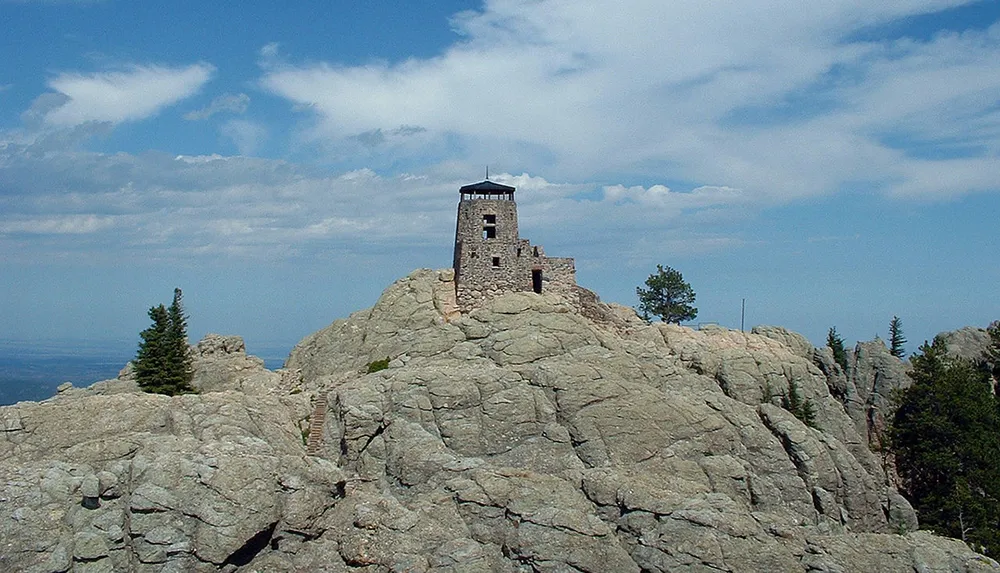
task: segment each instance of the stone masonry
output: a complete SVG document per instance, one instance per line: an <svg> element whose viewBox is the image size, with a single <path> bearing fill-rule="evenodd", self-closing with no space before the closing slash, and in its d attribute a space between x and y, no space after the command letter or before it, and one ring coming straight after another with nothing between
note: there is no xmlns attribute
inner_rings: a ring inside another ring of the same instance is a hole
<svg viewBox="0 0 1000 573"><path fill-rule="evenodd" d="M542 246L531 245L529 240L519 238L517 208L514 198L515 187L487 181L461 187L456 228L454 262L457 302L462 311L471 310L490 298L509 292L554 292L576 300L575 262L572 258L547 257Z"/></svg>

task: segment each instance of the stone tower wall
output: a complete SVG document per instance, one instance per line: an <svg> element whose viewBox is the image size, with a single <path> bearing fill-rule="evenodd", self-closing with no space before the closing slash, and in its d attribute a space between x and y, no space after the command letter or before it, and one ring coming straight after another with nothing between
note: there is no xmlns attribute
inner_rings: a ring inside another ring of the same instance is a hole
<svg viewBox="0 0 1000 573"><path fill-rule="evenodd" d="M458 208L454 256L456 299L460 310L467 311L479 306L486 300L508 292L529 292L535 289L533 272L541 271L541 287L544 292L556 292L569 297L576 297L575 265L572 258L548 258L540 246L532 246L528 240L519 238L516 202L508 199L477 199L461 199Z"/></svg>
<svg viewBox="0 0 1000 573"><path fill-rule="evenodd" d="M575 273L575 262L573 258L562 258L544 257L545 263L543 269L543 292L554 292L570 298L574 300L578 297Z"/></svg>
<svg viewBox="0 0 1000 573"><path fill-rule="evenodd" d="M455 264L458 302L462 309L474 307L478 301L506 292L524 290L524 279L523 266L518 262L517 249L522 247L518 235L516 204L511 200L472 199L460 201L456 233ZM491 237L484 236L485 229L493 228L495 235Z"/></svg>

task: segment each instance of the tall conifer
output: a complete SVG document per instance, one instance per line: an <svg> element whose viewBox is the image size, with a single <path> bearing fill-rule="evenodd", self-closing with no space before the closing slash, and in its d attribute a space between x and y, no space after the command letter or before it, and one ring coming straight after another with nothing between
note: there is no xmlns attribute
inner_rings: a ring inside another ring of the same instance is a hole
<svg viewBox="0 0 1000 573"><path fill-rule="evenodd" d="M903 482L903 490L918 512L922 526L961 539L993 556L1000 555L1000 416L987 374L974 363L948 356L944 342L937 338L932 345L924 344L911 360L913 385L904 391L892 425L891 442L897 468Z"/></svg>
<svg viewBox="0 0 1000 573"><path fill-rule="evenodd" d="M894 316L891 321L889 326L890 342L890 351L893 356L902 359L905 355L905 350L904 346L908 340L903 335L901 321L898 316Z"/></svg>
<svg viewBox="0 0 1000 573"><path fill-rule="evenodd" d="M153 322L151 326L140 333L141 340L134 364L137 382L141 389L147 392L171 395L192 392L191 381L193 377L192 360L187 342L186 327L186 319L181 302L182 294L180 289L175 289L173 300L169 308L160 305L150 308L148 313Z"/></svg>

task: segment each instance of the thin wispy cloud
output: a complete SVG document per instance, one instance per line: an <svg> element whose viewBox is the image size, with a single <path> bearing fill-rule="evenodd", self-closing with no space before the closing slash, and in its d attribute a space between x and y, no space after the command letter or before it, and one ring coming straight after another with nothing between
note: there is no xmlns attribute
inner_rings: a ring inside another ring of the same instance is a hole
<svg viewBox="0 0 1000 573"><path fill-rule="evenodd" d="M192 121L208 119L214 115L221 113L241 114L246 112L250 102L250 98L246 93L234 94L224 94L217 97L206 107L186 113L183 117L187 120Z"/></svg>
<svg viewBox="0 0 1000 573"><path fill-rule="evenodd" d="M232 119L223 124L220 129L221 134L233 141L241 155L254 155L261 145L267 138L267 131L263 126L251 121L239 119Z"/></svg>
<svg viewBox="0 0 1000 573"><path fill-rule="evenodd" d="M208 64L200 63L182 67L146 66L133 66L121 71L112 71L88 73L69 72L58 74L47 82L53 93L40 96L36 112L47 125L58 127L68 127L90 122L109 122L114 124L144 119L157 113L161 110L193 95L209 80L214 72L214 67Z"/></svg>
<svg viewBox="0 0 1000 573"><path fill-rule="evenodd" d="M108 229L114 226L114 218L105 216L85 215L67 215L58 217L50 217L46 216L30 219L7 221L0 222L0 235L11 234L35 234L39 235L46 234L69 235L89 234Z"/></svg>

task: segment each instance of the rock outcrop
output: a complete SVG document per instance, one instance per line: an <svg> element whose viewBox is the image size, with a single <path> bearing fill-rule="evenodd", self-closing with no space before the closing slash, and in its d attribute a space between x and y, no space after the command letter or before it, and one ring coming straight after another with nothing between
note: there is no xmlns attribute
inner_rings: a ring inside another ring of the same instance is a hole
<svg viewBox="0 0 1000 573"><path fill-rule="evenodd" d="M833 391L805 339L773 327L753 333L643 323L630 309L602 303L587 290L570 301L552 295L507 294L470 313L458 316L448 302L454 287L448 274L423 269L392 285L375 305L308 337L293 350L282 373L262 373L227 339L206 343L201 357L224 356L198 368L203 394L170 398L133 393L102 395L65 393L42 403L0 408L1 440L0 569L27 571L328 571L499 572L828 571L1000 571L1000 566L956 541L917 531L913 510L893 488L842 398L853 391L862 405L869 387ZM809 427L779 405L793 384L816 409L815 427ZM369 373L368 364L387 357L389 368Z"/></svg>
<svg viewBox="0 0 1000 573"><path fill-rule="evenodd" d="M987 329L969 326L953 331L944 332L937 335L944 343L947 350L950 355L972 361L979 361L983 360L992 341Z"/></svg>
<svg viewBox="0 0 1000 573"><path fill-rule="evenodd" d="M846 372L836 363L829 347L816 348L813 353L813 361L826 376L830 394L837 399L853 422L858 433L864 436L869 447L877 452L885 447L888 419L895 410L896 392L909 387L911 383L906 366L899 358L893 356L881 340L859 342L853 351L848 351L848 367Z"/></svg>
<svg viewBox="0 0 1000 573"><path fill-rule="evenodd" d="M264 361L258 357L246 354L244 340L238 336L225 336L214 334L208 334L194 346L192 351L194 375L191 385L200 392L213 392L231 390L254 394L266 393L272 389L281 387L280 380L281 374L273 372L265 368Z"/></svg>

